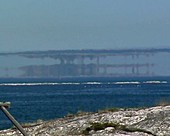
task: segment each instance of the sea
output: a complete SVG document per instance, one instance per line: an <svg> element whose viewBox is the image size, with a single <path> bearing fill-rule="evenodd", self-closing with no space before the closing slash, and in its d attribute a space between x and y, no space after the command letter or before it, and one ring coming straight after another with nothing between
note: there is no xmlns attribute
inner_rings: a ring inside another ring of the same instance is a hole
<svg viewBox="0 0 170 136"><path fill-rule="evenodd" d="M109 77L98 77L94 78L60 78L56 79L52 78L3 78L0 79L0 102L11 102L11 106L8 110L19 123L29 123L34 122L38 120L48 120L65 117L69 114L74 114L78 112L78 111L93 112L110 108L117 107L124 108L149 107L154 106L165 103L170 103L170 77ZM5 115L0 110L0 129L4 129L11 128L13 125Z"/></svg>

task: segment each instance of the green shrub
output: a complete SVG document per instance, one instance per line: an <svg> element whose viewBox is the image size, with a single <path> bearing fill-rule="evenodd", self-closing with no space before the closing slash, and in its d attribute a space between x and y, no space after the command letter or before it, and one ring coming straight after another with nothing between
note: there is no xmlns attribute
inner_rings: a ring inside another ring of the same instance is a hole
<svg viewBox="0 0 170 136"><path fill-rule="evenodd" d="M101 110L97 111L100 113L112 112L116 112L122 110L119 108L114 107L112 108L108 108Z"/></svg>
<svg viewBox="0 0 170 136"><path fill-rule="evenodd" d="M124 125L122 125L114 123L91 123L91 126L86 128L86 129L81 132L85 135L89 135L89 132L92 130L96 131L101 130L103 130L108 127L114 127L116 131L117 130L120 130L128 132L142 132L153 135L153 136L157 136L152 133L146 130L138 128L133 128L127 127Z"/></svg>
<svg viewBox="0 0 170 136"><path fill-rule="evenodd" d="M83 130L82 134L83 132L83 134L88 135L91 130L98 131L99 130L103 130L108 127L116 127L116 129L119 125L112 123L91 123L91 126L86 128L87 129Z"/></svg>

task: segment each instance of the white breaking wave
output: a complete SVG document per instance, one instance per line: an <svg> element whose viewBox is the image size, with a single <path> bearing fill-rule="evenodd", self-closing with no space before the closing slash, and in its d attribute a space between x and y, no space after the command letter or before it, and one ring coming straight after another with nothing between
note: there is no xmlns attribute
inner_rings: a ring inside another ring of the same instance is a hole
<svg viewBox="0 0 170 136"><path fill-rule="evenodd" d="M166 81L147 81L142 83L151 84L165 84L169 82Z"/></svg>
<svg viewBox="0 0 170 136"><path fill-rule="evenodd" d="M147 81L141 82L137 81L127 82L129 81L125 82L127 81L123 82L116 82L112 84L140 84L144 83L145 84L167 84L169 82L165 81Z"/></svg>
<svg viewBox="0 0 170 136"><path fill-rule="evenodd" d="M43 86L48 85L82 85L80 84L85 85L94 85L105 84L109 84L107 85L111 84L115 84L119 85L120 83L120 85L127 84L166 84L169 82L165 81L145 81L141 82L137 81L124 81L126 82L121 81L119 82L110 82L106 83L98 82L85 82L81 83L75 82L62 82L64 83L56 82L46 82L42 83L44 82L40 83L0 83L0 86L38 86L43 85L41 86L45 85Z"/></svg>
<svg viewBox="0 0 170 136"><path fill-rule="evenodd" d="M81 83L79 83L1 83L0 86L32 86L45 85L70 85L68 84L72 85L70 84L77 85Z"/></svg>
<svg viewBox="0 0 170 136"><path fill-rule="evenodd" d="M140 84L140 82L136 81L132 82L116 82L113 84Z"/></svg>
<svg viewBox="0 0 170 136"><path fill-rule="evenodd" d="M82 83L85 84L103 84L100 82L84 82L86 83Z"/></svg>

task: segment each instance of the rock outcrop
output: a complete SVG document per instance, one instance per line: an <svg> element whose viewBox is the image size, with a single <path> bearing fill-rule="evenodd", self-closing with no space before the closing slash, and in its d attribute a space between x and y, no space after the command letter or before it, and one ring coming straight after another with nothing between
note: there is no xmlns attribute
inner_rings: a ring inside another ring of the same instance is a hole
<svg viewBox="0 0 170 136"><path fill-rule="evenodd" d="M170 136L170 106L159 106L150 108L142 109L123 109L115 110L113 109L102 111L95 113L79 113L75 115L71 115L64 118L48 121L43 121L35 124L31 124L24 127L25 131L31 136L82 136L86 135L95 136ZM0 131L0 136L22 136L19 131L13 128L13 129L4 130Z"/></svg>

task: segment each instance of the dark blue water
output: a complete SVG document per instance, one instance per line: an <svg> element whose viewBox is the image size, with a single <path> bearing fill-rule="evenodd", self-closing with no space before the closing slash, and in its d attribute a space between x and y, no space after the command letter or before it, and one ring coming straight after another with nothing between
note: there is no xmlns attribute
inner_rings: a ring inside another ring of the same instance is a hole
<svg viewBox="0 0 170 136"><path fill-rule="evenodd" d="M170 101L170 77L155 77L149 78L132 78L131 79L125 78L89 78L84 79L80 78L70 79L14 79L0 79L0 101L10 101L12 104L9 110L12 115L20 122L33 122L39 119L47 120L62 117L70 113L75 113L80 110L83 111L96 111L102 109L114 107L145 107L154 106L159 103L163 101ZM12 125L2 112L0 112L0 129L11 127Z"/></svg>

